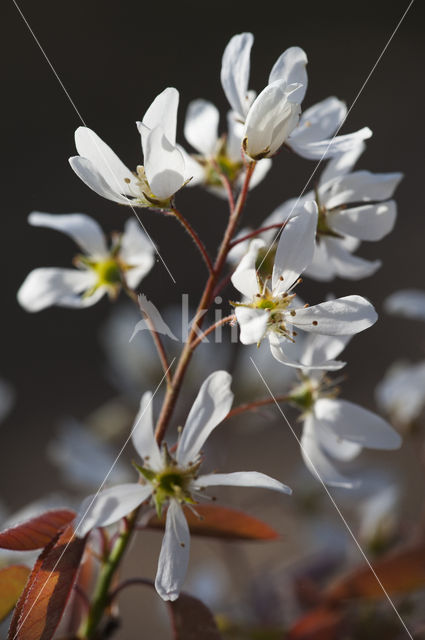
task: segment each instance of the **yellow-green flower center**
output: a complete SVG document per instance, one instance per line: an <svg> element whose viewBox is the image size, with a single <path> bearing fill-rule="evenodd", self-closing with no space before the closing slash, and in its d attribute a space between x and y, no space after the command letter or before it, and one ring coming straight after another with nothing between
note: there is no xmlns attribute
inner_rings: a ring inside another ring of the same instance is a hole
<svg viewBox="0 0 425 640"><path fill-rule="evenodd" d="M111 258L106 260L97 262L91 265L93 270L96 272L98 279L98 286L107 286L119 284L121 281L121 271L120 267L118 263L115 259Z"/></svg>

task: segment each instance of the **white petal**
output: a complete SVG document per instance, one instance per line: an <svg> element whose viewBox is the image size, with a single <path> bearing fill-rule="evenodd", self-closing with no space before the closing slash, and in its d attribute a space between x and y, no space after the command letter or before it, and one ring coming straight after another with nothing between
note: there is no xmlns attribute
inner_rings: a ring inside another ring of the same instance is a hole
<svg viewBox="0 0 425 640"><path fill-rule="evenodd" d="M302 361L310 365L316 362L322 362L335 359L343 351L350 340L352 336L332 336L313 334L315 335L310 334L305 341L303 346Z"/></svg>
<svg viewBox="0 0 425 640"><path fill-rule="evenodd" d="M379 449L396 449L400 447L401 443L400 435L384 420L379 416L357 405L347 401L336 399L320 398L315 404L315 414L320 422L336 435L351 442L357 443L364 447Z"/></svg>
<svg viewBox="0 0 425 640"><path fill-rule="evenodd" d="M198 99L191 102L188 107L184 129L184 134L188 142L198 151L203 155L208 156L214 153L217 144L218 136L219 111L212 103L202 99Z"/></svg>
<svg viewBox="0 0 425 640"><path fill-rule="evenodd" d="M242 143L244 128L244 126L235 112L230 110L227 114L227 127L226 150L227 155L233 162L240 162L242 158Z"/></svg>
<svg viewBox="0 0 425 640"><path fill-rule="evenodd" d="M185 164L183 156L179 149L171 144L166 137L160 127L157 127L147 135L144 151L144 165L148 182L153 194L161 200L167 200L176 192L181 188L185 180Z"/></svg>
<svg viewBox="0 0 425 640"><path fill-rule="evenodd" d="M31 225L50 228L63 232L72 238L87 255L94 257L108 255L108 250L106 244L104 234L99 224L92 218L84 214L70 214L60 215L37 212L33 212L28 216L28 221Z"/></svg>
<svg viewBox="0 0 425 640"><path fill-rule="evenodd" d="M139 222L135 218L131 218L125 223L124 232L121 238L119 255L121 260L128 266L133 267L125 271L126 282L130 288L135 289L141 280L151 269L155 263L155 247L152 242L143 231Z"/></svg>
<svg viewBox="0 0 425 640"><path fill-rule="evenodd" d="M298 123L300 111L300 106L289 100L296 84L287 86L283 81L276 81L265 88L257 97L249 110L246 119L243 137L245 142L244 148L247 155L254 159L271 156L276 153Z"/></svg>
<svg viewBox="0 0 425 640"><path fill-rule="evenodd" d="M329 262L332 266L334 273L342 278L355 280L373 275L380 267L382 263L378 260L372 262L353 255L344 248L342 240L337 238L327 237L325 241L326 243Z"/></svg>
<svg viewBox="0 0 425 640"><path fill-rule="evenodd" d="M139 411L136 417L131 433L132 442L134 447L141 458L154 470L160 470L163 466L160 450L154 436L153 409L152 396L152 392L145 392L141 399Z"/></svg>
<svg viewBox="0 0 425 640"><path fill-rule="evenodd" d="M332 211L328 215L328 223L331 228L337 232L356 237L362 240L375 241L380 240L392 231L395 223L397 211L396 204L393 200L387 202Z"/></svg>
<svg viewBox="0 0 425 640"><path fill-rule="evenodd" d="M329 258L327 244L327 237L321 237L319 241L316 243L315 250L312 262L305 270L304 275L319 281L330 281L336 276L336 272L334 266Z"/></svg>
<svg viewBox="0 0 425 640"><path fill-rule="evenodd" d="M338 370L344 367L347 363L327 358L325 354L318 353L313 362L304 358L300 345L298 347L299 339L294 345L285 339L280 339L276 334L270 333L269 336L270 347L273 357L284 365L301 369L308 371L313 370L324 370L331 371Z"/></svg>
<svg viewBox="0 0 425 640"><path fill-rule="evenodd" d="M314 105L302 113L299 123L291 135L290 143L295 140L298 144L307 144L324 140L332 136L345 117L347 110L345 103L334 97L330 97Z"/></svg>
<svg viewBox="0 0 425 640"><path fill-rule="evenodd" d="M179 464L186 465L196 460L205 441L216 426L222 422L231 409L234 396L230 388L232 378L230 374L225 371L215 371L202 384L188 417L177 447L176 458Z"/></svg>
<svg viewBox="0 0 425 640"><path fill-rule="evenodd" d="M272 160L269 158L263 158L262 161L256 164L249 186L249 190L251 190L257 186L265 177L271 168L272 164ZM241 176L240 181L240 187L242 187L243 176Z"/></svg>
<svg viewBox="0 0 425 640"><path fill-rule="evenodd" d="M306 67L308 61L306 53L299 47L291 47L284 51L275 63L271 71L269 78L269 84L278 80L283 80L287 84L298 83L301 85L293 95L294 101L301 104L304 98L307 89L308 79Z"/></svg>
<svg viewBox="0 0 425 640"><path fill-rule="evenodd" d="M306 331L310 331L327 335L352 335L362 331L373 325L377 319L377 315L372 304L362 297L357 295L353 295L329 301L310 307L296 310L296 315L285 314L285 320Z"/></svg>
<svg viewBox="0 0 425 640"><path fill-rule="evenodd" d="M295 211L283 230L278 244L273 271L272 281L273 291L275 295L288 290L295 283L299 276L312 261L315 250L315 241L317 225L317 206L315 202L309 201Z"/></svg>
<svg viewBox="0 0 425 640"><path fill-rule="evenodd" d="M56 268L38 268L29 273L18 291L17 296L19 302L27 311L36 312L53 305L68 307L84 307L94 305L104 293L103 289L99 287L93 296L85 297L79 295L95 286L97 279L95 273L91 271L85 271Z"/></svg>
<svg viewBox="0 0 425 640"><path fill-rule="evenodd" d="M341 177L334 180L331 184L328 195L324 203L328 209L330 209L353 202L380 201L391 198L395 190L403 176L401 173L390 173L376 174L366 171L357 171Z"/></svg>
<svg viewBox="0 0 425 640"><path fill-rule="evenodd" d="M260 239L254 239L249 245L249 249L240 262L237 268L230 279L232 283L238 291L251 300L258 292L259 287L256 272L256 263L259 250L265 247L264 241Z"/></svg>
<svg viewBox="0 0 425 640"><path fill-rule="evenodd" d="M89 160L108 185L113 192L129 195L131 194L130 185L137 186L137 179L133 174L124 164L110 147L93 131L86 127L78 127L75 133L75 142L78 153L81 157Z"/></svg>
<svg viewBox="0 0 425 640"><path fill-rule="evenodd" d="M250 54L254 39L252 33L242 33L232 37L225 49L222 60L221 75L221 83L225 94L233 110L236 112L244 119L249 108L248 89L250 66Z"/></svg>
<svg viewBox="0 0 425 640"><path fill-rule="evenodd" d="M316 437L314 426L314 417L310 414L306 419L304 425L303 432L300 443L302 456L307 467L314 477L323 482L327 485L344 488L352 488L358 483L343 475L338 469L336 465L324 451L321 447Z"/></svg>
<svg viewBox="0 0 425 640"><path fill-rule="evenodd" d="M78 537L83 537L94 528L106 526L116 522L134 510L151 495L152 489L150 485L142 485L135 483L129 483L109 488L101 492L95 496L90 496L84 500L80 508L74 524L75 532Z"/></svg>
<svg viewBox="0 0 425 640"><path fill-rule="evenodd" d="M356 148L360 142L371 137L373 132L367 127L365 127L353 133L338 136L328 139L312 142L300 143L297 138L290 139L288 143L295 152L307 159L320 160L330 158L338 154L344 153Z"/></svg>
<svg viewBox="0 0 425 640"><path fill-rule="evenodd" d="M366 150L366 144L362 141L352 147L349 151L335 155L328 163L321 175L320 183L323 184L337 177L340 177L349 173L353 168L361 154Z"/></svg>
<svg viewBox="0 0 425 640"><path fill-rule="evenodd" d="M358 456L361 452L363 447L359 444L345 439L333 432L325 422L325 424L315 417L314 420L314 426L317 440L326 453L335 459L347 462L352 460Z"/></svg>
<svg viewBox="0 0 425 640"><path fill-rule="evenodd" d="M387 298L384 303L384 308L386 312L392 314L407 318L422 320L425 320L425 292L420 290L410 289L406 289L394 293Z"/></svg>
<svg viewBox="0 0 425 640"><path fill-rule="evenodd" d="M235 314L240 327L240 341L244 344L257 344L261 341L265 334L269 317L268 313L262 309L256 309L240 306L235 308Z"/></svg>
<svg viewBox="0 0 425 640"><path fill-rule="evenodd" d="M155 581L155 588L162 599L168 601L173 601L178 598L187 572L190 548L190 535L188 525L182 509L176 500L171 500L167 511L165 532L159 557L157 573Z"/></svg>
<svg viewBox="0 0 425 640"><path fill-rule="evenodd" d="M156 97L144 115L142 121L145 126L151 130L159 126L162 130L168 141L174 146L176 142L177 112L179 100L179 93L176 88L168 87ZM143 143L143 148L145 152L145 146Z"/></svg>
<svg viewBox="0 0 425 640"><path fill-rule="evenodd" d="M187 184L187 186L192 187L198 185L203 184L205 180L205 168L191 155L180 145L176 145L182 156L184 160L185 166L185 175L191 179ZM224 197L228 198L227 196L224 192Z"/></svg>
<svg viewBox="0 0 425 640"><path fill-rule="evenodd" d="M250 487L268 489L278 491L287 494L291 494L292 490L287 486L263 473L252 471L241 472L225 473L209 474L200 476L194 481L194 485L199 488L214 486L227 486Z"/></svg>
<svg viewBox="0 0 425 640"><path fill-rule="evenodd" d="M425 362L421 362L411 365L407 365L403 363L396 363L386 373L384 379L380 382L375 391L376 399L378 404L382 410L389 414L394 421L404 427L412 423L421 413L425 405Z"/></svg>
<svg viewBox="0 0 425 640"><path fill-rule="evenodd" d="M117 203L131 206L131 201L123 195L124 189L120 192L110 186L92 162L86 158L83 158L79 156L75 156L68 159L73 170L86 185L99 195Z"/></svg>

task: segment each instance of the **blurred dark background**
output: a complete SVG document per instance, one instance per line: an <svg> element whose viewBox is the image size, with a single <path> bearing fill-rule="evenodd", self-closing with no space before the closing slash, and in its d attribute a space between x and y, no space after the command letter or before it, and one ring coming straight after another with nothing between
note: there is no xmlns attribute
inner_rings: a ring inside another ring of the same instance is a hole
<svg viewBox="0 0 425 640"><path fill-rule="evenodd" d="M217 103L224 117L228 107L219 82L222 51L232 34L248 30L256 35L251 60L251 87L260 91L277 56L290 45L300 45L308 54L309 87L303 108L334 94L350 106L408 4L404 1L310 2L179 2L91 1L75 0L71 3L19 1L21 9L85 122L106 140L131 169L141 160L139 138L135 126L155 96L168 85L180 89L179 129L181 143L185 110L189 101L200 96ZM71 241L57 232L29 227L25 219L32 210L60 213L85 212L95 217L108 230L119 229L132 212L100 198L83 185L70 169L67 158L75 153L72 133L82 123L11 0L3 3L3 32L0 44L3 73L2 191L3 243L0 255L3 299L0 376L14 385L17 405L1 428L0 466L2 479L2 500L13 509L57 487L56 470L46 461L44 450L62 415L84 416L115 393L104 374L105 358L97 337L98 328L110 311L107 299L89 310L65 310L54 308L31 316L18 306L15 293L28 272L38 266L67 266L76 250ZM338 280L329 287L307 282L302 295L312 303L320 301L329 290L336 295L359 293L370 298L380 312L384 298L399 287L423 287L425 99L423 81L423 3L415 2L349 116L342 133L368 125L375 132L357 166L374 171L402 171L406 175L396 194L400 214L394 232L381 243L364 243L359 255L384 258L384 265L374 277L354 283ZM424 352L423 324L381 316L378 325L358 338L348 352L350 383L346 394L373 408L373 389L390 363L398 357L419 358ZM194 302L202 284L203 268L187 236L174 222L142 209L143 221L176 279L175 286L160 262L143 282L143 292L159 305L179 302L182 293L190 292ZM298 195L315 164L283 151L266 179L249 197L245 223L257 224L285 199ZM213 251L226 221L226 205L198 188L180 193L178 204Z"/></svg>

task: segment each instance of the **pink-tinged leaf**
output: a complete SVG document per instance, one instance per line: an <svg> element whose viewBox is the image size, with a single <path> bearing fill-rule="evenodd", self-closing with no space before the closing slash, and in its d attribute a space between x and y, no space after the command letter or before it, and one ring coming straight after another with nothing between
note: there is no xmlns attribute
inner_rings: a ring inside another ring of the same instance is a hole
<svg viewBox="0 0 425 640"><path fill-rule="evenodd" d="M372 564L374 570L388 594L401 594L410 592L425 587L425 544L422 543L414 546L402 548L383 557ZM363 566L337 581L326 590L325 597L331 602L337 602L348 599L355 598L381 599L387 597L375 576L368 566Z"/></svg>
<svg viewBox="0 0 425 640"><path fill-rule="evenodd" d="M218 629L213 616L209 609L200 600L182 593L176 601L168 603L172 621L174 640L222 640L222 637Z"/></svg>
<svg viewBox="0 0 425 640"><path fill-rule="evenodd" d="M2 621L11 611L16 604L24 588L31 570L28 567L20 565L13 565L0 570L0 621Z"/></svg>
<svg viewBox="0 0 425 640"><path fill-rule="evenodd" d="M275 540L279 538L279 534L274 529L264 522L245 513L239 510L234 509L212 504L196 504L195 509L200 518L195 513L185 506L184 510L189 526L192 535L204 536L232 540ZM164 529L165 517L159 520L153 511L142 524L149 528Z"/></svg>
<svg viewBox="0 0 425 640"><path fill-rule="evenodd" d="M324 606L320 606L308 613L296 622L285 637L289 640L340 640L343 636L343 625L344 623L342 611Z"/></svg>
<svg viewBox="0 0 425 640"><path fill-rule="evenodd" d="M65 509L48 511L0 533L0 548L21 551L26 551L40 549L46 547L57 534L61 530L73 520L76 515L74 511Z"/></svg>
<svg viewBox="0 0 425 640"><path fill-rule="evenodd" d="M78 572L85 545L86 539L75 538L73 528L70 524L56 539L52 540L39 557L31 574L26 587L16 607L9 632L9 640L50 640L53 636L62 616Z"/></svg>

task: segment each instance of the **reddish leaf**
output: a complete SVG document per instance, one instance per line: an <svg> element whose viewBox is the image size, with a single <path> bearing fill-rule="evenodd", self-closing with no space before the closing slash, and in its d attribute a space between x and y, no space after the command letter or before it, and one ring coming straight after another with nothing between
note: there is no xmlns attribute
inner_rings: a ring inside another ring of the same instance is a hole
<svg viewBox="0 0 425 640"><path fill-rule="evenodd" d="M211 504L198 504L195 508L201 519L194 514L190 509L185 508L185 514L192 534L195 535L212 537L233 540L274 540L279 538L279 534L272 528L264 522L249 515L239 510ZM152 512L143 524L149 528L160 529L164 528L165 518L159 520L156 515Z"/></svg>
<svg viewBox="0 0 425 640"><path fill-rule="evenodd" d="M10 612L16 604L24 588L31 570L28 567L20 565L13 565L0 570L0 621L2 621Z"/></svg>
<svg viewBox="0 0 425 640"><path fill-rule="evenodd" d="M75 512L65 509L57 510L48 511L0 533L0 548L21 551L26 551L44 548L57 534L61 530L75 518Z"/></svg>
<svg viewBox="0 0 425 640"><path fill-rule="evenodd" d="M340 640L341 636L343 620L343 614L338 610L326 607L318 607L307 614L295 623L286 636L287 640Z"/></svg>
<svg viewBox="0 0 425 640"><path fill-rule="evenodd" d="M176 601L168 603L171 615L174 635L174 640L222 640L222 637L218 629L213 616L209 609L201 601L186 594L181 594Z"/></svg>
<svg viewBox="0 0 425 640"><path fill-rule="evenodd" d="M372 564L373 568L386 591L391 594L406 593L425 586L425 543L414 547L404 548L385 557ZM350 598L386 598L385 593L370 568L366 565L339 580L328 588L325 596L333 602Z"/></svg>
<svg viewBox="0 0 425 640"><path fill-rule="evenodd" d="M54 633L59 623L71 592L77 574L84 549L86 540L74 537L73 525L69 525L63 532L46 547L38 559L16 608L9 632L9 640L50 640Z"/></svg>

